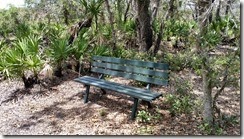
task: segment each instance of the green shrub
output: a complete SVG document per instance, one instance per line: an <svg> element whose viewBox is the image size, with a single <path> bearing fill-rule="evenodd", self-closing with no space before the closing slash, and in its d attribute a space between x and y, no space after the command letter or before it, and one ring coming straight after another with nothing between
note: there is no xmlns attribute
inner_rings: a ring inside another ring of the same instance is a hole
<svg viewBox="0 0 244 139"><path fill-rule="evenodd" d="M186 113L184 114L188 114L192 112L193 110L194 103L191 97L189 96L182 96L170 94L169 94L165 96L166 100L166 103L170 105L169 112L170 110L171 115L176 115Z"/></svg>
<svg viewBox="0 0 244 139"><path fill-rule="evenodd" d="M17 38L21 38L28 37L31 33L30 25L24 22L23 23L19 23L16 27L15 34Z"/></svg>
<svg viewBox="0 0 244 139"><path fill-rule="evenodd" d="M217 124L213 125L215 126L210 126L208 123L204 122L203 123L198 126L198 127L204 134L211 135L223 135L223 128L222 128Z"/></svg>
<svg viewBox="0 0 244 139"><path fill-rule="evenodd" d="M124 46L117 46L115 52L114 50L113 56L120 58L129 59L133 58L135 55L135 51L126 49L125 50Z"/></svg>
<svg viewBox="0 0 244 139"><path fill-rule="evenodd" d="M165 26L164 36L166 37L171 36L171 37L173 36L179 38L183 38L181 39L186 40L189 35L191 32L191 30L195 28L197 24L198 23L194 21L190 21L180 20L171 19L171 20L166 21Z"/></svg>
<svg viewBox="0 0 244 139"><path fill-rule="evenodd" d="M5 52L1 52L1 57L0 55L1 60L0 65L0 73L7 78L22 78L25 86L27 88L32 87L32 85L36 82L38 78L37 76L43 64L43 62L39 53L39 38L35 36L29 36L20 39L13 43L13 47L11 47L5 48ZM32 76L28 75L25 73L31 73Z"/></svg>
<svg viewBox="0 0 244 139"><path fill-rule="evenodd" d="M186 68L190 67L191 61L191 54L189 52L185 51L182 51L176 54L168 53L165 54L165 56L164 61L170 64L170 70L173 71L180 71L184 69L185 68Z"/></svg>
<svg viewBox="0 0 244 139"><path fill-rule="evenodd" d="M111 54L111 47L108 47L104 45L95 45L92 51L92 55L103 56L110 56Z"/></svg>
<svg viewBox="0 0 244 139"><path fill-rule="evenodd" d="M162 117L160 113L158 112L158 108L157 108L155 113L149 113L149 112L144 110L138 111L137 117L136 118L139 122L144 123L148 123L157 121L161 119Z"/></svg>
<svg viewBox="0 0 244 139"><path fill-rule="evenodd" d="M152 117L150 113L144 110L140 111L138 111L137 118L138 121L140 122L147 123L151 121L152 119Z"/></svg>
<svg viewBox="0 0 244 139"><path fill-rule="evenodd" d="M223 115L222 121L223 119L225 126L233 126L239 123L237 117L232 115L230 116Z"/></svg>
<svg viewBox="0 0 244 139"><path fill-rule="evenodd" d="M171 83L170 85L174 87L173 92L174 93L166 95L166 102L170 105L170 109L171 114L175 115L176 114L188 113L192 112L194 104L194 100L192 94L190 94L193 88L192 84L187 80L179 77L177 75L171 74L170 81L171 79Z"/></svg>
<svg viewBox="0 0 244 139"><path fill-rule="evenodd" d="M88 49L89 45L87 40L83 38L78 38L80 39L75 40L73 44L72 43L73 51L72 49L72 53L75 57L77 61L78 60L80 61L82 59L83 55L88 54L89 54Z"/></svg>
<svg viewBox="0 0 244 139"><path fill-rule="evenodd" d="M191 82L190 83L190 79L183 78L178 76L177 74L171 73L170 76L170 86L174 87L173 88L173 93L174 93L178 95L183 96L190 95L190 93L193 89L193 86Z"/></svg>
<svg viewBox="0 0 244 139"><path fill-rule="evenodd" d="M65 60L69 57L73 49L72 47L68 45L67 40L66 38L62 38L58 39L55 39L53 40L49 49L47 49L46 53L51 59L52 63L56 69L55 74L56 76L61 77L62 75L62 71L64 64Z"/></svg>

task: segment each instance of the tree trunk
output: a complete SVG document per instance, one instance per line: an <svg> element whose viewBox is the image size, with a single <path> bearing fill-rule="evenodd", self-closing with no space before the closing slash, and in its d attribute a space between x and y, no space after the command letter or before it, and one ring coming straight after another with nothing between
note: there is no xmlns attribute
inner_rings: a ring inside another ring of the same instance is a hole
<svg viewBox="0 0 244 139"><path fill-rule="evenodd" d="M154 0L154 2L152 12L152 23L153 23L157 16L159 6L160 0Z"/></svg>
<svg viewBox="0 0 244 139"><path fill-rule="evenodd" d="M219 0L219 2L216 12L216 20L220 20L221 19L220 15L220 11L221 5L221 3L222 5L221 0Z"/></svg>
<svg viewBox="0 0 244 139"><path fill-rule="evenodd" d="M212 88L211 81L209 75L210 71L207 70L209 69L207 65L206 66L207 61L204 60L202 66L202 74L203 84L204 100L204 105L203 116L203 120L208 123L209 123L210 126L212 126L214 118L213 115L213 111L212 94Z"/></svg>
<svg viewBox="0 0 244 139"><path fill-rule="evenodd" d="M150 22L150 18L149 11L150 0L137 0L137 7L138 19L138 23L140 35L139 41L140 43L140 51L142 51L146 52L151 48L153 40L152 42L152 39L153 35L152 31L152 27Z"/></svg>
<svg viewBox="0 0 244 139"><path fill-rule="evenodd" d="M81 21L72 26L69 32L70 32L70 36L68 41L68 45L71 45L76 37L77 37L79 33L83 27L88 27L86 28L91 27L92 19L94 18L90 17L89 18L85 19L87 20Z"/></svg>
<svg viewBox="0 0 244 139"><path fill-rule="evenodd" d="M208 46L203 46L201 45L203 40L202 38L206 32L206 31L208 24L209 21L207 17L208 17L205 13L210 6L211 2L212 1L204 0L198 0L199 11L198 22L199 27L200 31L197 42L198 43L197 48L198 54L199 52L199 57L201 57L202 61L202 73L204 98L204 103L203 118L205 122L207 122L212 128L214 118L213 115L212 95L212 90L211 81L209 75L210 73L208 65L208 61L207 59L209 58L208 55L206 48L205 49L202 47L206 47Z"/></svg>
<svg viewBox="0 0 244 139"><path fill-rule="evenodd" d="M170 0L169 5L168 15L167 20L168 18L172 19L174 15L175 8L174 4L175 0Z"/></svg>
<svg viewBox="0 0 244 139"><path fill-rule="evenodd" d="M122 22L122 11L121 0L117 0L117 10L118 14L117 21L120 26Z"/></svg>
<svg viewBox="0 0 244 139"><path fill-rule="evenodd" d="M112 11L111 13L110 8L109 1L107 0L105 0L105 5L106 3L107 10L109 14L109 19L111 26L112 31L113 43L113 49L112 47L113 51L113 53L116 49L116 34L114 29L113 16Z"/></svg>
<svg viewBox="0 0 244 139"><path fill-rule="evenodd" d="M227 3L225 12L225 16L227 16L229 13L230 8L231 0L228 0Z"/></svg>
<svg viewBox="0 0 244 139"><path fill-rule="evenodd" d="M64 21L66 25L69 25L69 12L65 5L64 4L63 9Z"/></svg>
<svg viewBox="0 0 244 139"><path fill-rule="evenodd" d="M38 78L32 75L28 77L27 77L23 75L22 78L22 79L24 83L24 85L26 89L34 87L32 86L37 83Z"/></svg>
<svg viewBox="0 0 244 139"><path fill-rule="evenodd" d="M195 4L194 6L194 10L192 16L193 18L197 23L199 14L198 11L199 13L198 8L198 4Z"/></svg>
<svg viewBox="0 0 244 139"><path fill-rule="evenodd" d="M64 68L60 67L56 67L58 68L54 71L54 75L58 77L62 77L63 76L62 69Z"/></svg>
<svg viewBox="0 0 244 139"><path fill-rule="evenodd" d="M209 23L211 23L212 22L213 14L212 12L208 13L210 14L209 17ZM212 0L211 4L214 3L215 0Z"/></svg>
<svg viewBox="0 0 244 139"><path fill-rule="evenodd" d="M153 51L153 54L155 57L160 47L160 44L162 39L164 24L164 22L161 22L160 27L160 29L157 35L157 38L155 43L155 47ZM164 57L164 54L163 55Z"/></svg>
<svg viewBox="0 0 244 139"><path fill-rule="evenodd" d="M127 19L127 15L130 8L130 6L132 2L132 0L129 0L129 2L127 4L126 10L124 14L124 18L123 22L126 23Z"/></svg>

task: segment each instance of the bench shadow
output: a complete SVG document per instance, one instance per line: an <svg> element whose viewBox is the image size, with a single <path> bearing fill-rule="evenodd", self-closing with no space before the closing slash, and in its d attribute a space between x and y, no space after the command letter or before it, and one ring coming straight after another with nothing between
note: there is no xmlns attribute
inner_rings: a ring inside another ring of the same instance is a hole
<svg viewBox="0 0 244 139"><path fill-rule="evenodd" d="M133 122L130 118L132 112L132 108L134 103L134 101L133 97L132 97L122 94L112 91L106 90L107 93L102 95L102 91L99 89L95 87L91 87L95 89L91 89L90 91L89 98L89 102L100 105L100 106L105 107L107 112L110 113L114 112L118 112L114 117L115 119L117 115L122 114L122 113L127 115L126 119ZM139 100L138 107L138 111L143 110L144 110L148 111L152 113L156 113L156 105L159 107L163 108L163 104L159 105L158 104L160 103L155 103L157 100L152 101L151 103L152 107L150 108L149 109L147 103L144 101Z"/></svg>
<svg viewBox="0 0 244 139"><path fill-rule="evenodd" d="M46 123L50 126L55 130L54 134L58 134L61 130L62 126L60 126L61 123L65 121L73 120L78 118L79 121L88 120L86 119L94 118L94 115L97 114L98 118L104 122L108 121L114 123L116 123L116 118L121 114L123 114L128 115L119 123L124 124L133 123L134 121L130 119L131 111L133 103L133 99L129 97L118 94L114 94L113 92L109 92L105 95L101 96L96 92L92 91L90 94L88 103L83 103L83 99L84 97L82 93L80 92L60 102L55 102L51 105L47 107L45 107L41 110L35 112L31 115L25 120L23 120L18 128L18 129L25 130L30 130L31 126L40 126L37 124ZM76 107L72 105L72 108L71 108L66 109L61 107L69 104L68 103L72 100L77 100L76 97L79 97L78 101L82 101L83 105L80 105ZM114 113L113 118L108 118L104 116L99 115L99 111L103 109L106 109L106 113ZM116 99L108 97L111 95L116 96ZM100 105L99 106L99 108L94 108L94 104ZM48 117L48 119L45 118ZM140 107L139 105L138 108Z"/></svg>
<svg viewBox="0 0 244 139"><path fill-rule="evenodd" d="M130 120L133 103L133 98L126 95L120 94L119 93L107 90L107 92L105 95L101 95L100 89L95 87L91 87L89 98L89 103L83 103L84 99L84 94L85 88L82 88L83 91L66 98L62 101L57 102L53 102L53 104L47 107L45 107L41 110L35 112L26 119L22 121L18 129L23 130L31 130L32 125L36 127L41 126L38 124L49 124L47 125L53 129L52 134L58 135L62 130L62 124L66 121L70 121L77 120L82 122L86 120L90 121L94 117L99 119L100 121L105 122L114 123L115 128L119 128L124 124L134 124L136 120ZM147 110L147 105L142 105L144 104L139 103L138 110L144 110L152 112L156 112L156 108L153 104L153 108ZM71 101L77 101L77 96L79 101L81 101L82 105L75 106L73 105L69 108L64 108ZM102 117L101 110L105 110L106 114ZM94 104L99 105L98 109L94 108ZM121 119L121 115L124 117Z"/></svg>
<svg viewBox="0 0 244 139"><path fill-rule="evenodd" d="M133 98L120 94L109 91L107 91L107 93L103 95L99 92L90 92L89 101L92 103L94 103L106 108L110 111L109 112L115 111L122 112L127 113L125 114L130 114L131 109L133 104ZM111 95L112 97L112 98L110 97Z"/></svg>

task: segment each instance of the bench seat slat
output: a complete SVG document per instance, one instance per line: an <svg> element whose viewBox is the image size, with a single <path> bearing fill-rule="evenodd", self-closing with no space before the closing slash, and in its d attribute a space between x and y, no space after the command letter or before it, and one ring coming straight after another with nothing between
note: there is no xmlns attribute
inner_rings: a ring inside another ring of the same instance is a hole
<svg viewBox="0 0 244 139"><path fill-rule="evenodd" d="M133 97L148 101L151 101L161 96L162 94L149 91L150 90L145 90L133 87L120 84L103 80L88 76L84 76L82 77L81 77L74 79L76 81L87 85L91 85L96 86L100 88L116 91L124 94L129 95Z"/></svg>
<svg viewBox="0 0 244 139"><path fill-rule="evenodd" d="M161 80L163 79L149 77L138 75L128 73L117 71L112 70L108 69L96 68L92 68L91 71L105 74L114 76L118 76L123 77L129 79L134 79L136 80L145 82L159 85L163 85L167 86L168 85L168 81L166 80Z"/></svg>
<svg viewBox="0 0 244 139"><path fill-rule="evenodd" d="M159 93L151 92L153 91L138 88L130 86L128 86L121 84L117 83L104 80L102 80L89 76L83 76L85 77L81 77L76 80L85 80L94 81L98 82L96 81L100 81L105 82L110 84L108 85L114 85L118 87L119 87L122 89L124 89L124 88L125 87L131 91L134 92L132 91L136 90L136 92L141 93L148 96L156 97L160 94ZM122 88L121 87L123 87L123 88Z"/></svg>
<svg viewBox="0 0 244 139"><path fill-rule="evenodd" d="M155 68L161 70L167 70L169 69L169 65L166 63L157 63L144 61L134 60L130 60L117 58L111 57L97 56L93 56L93 60L97 61L97 60L101 61L105 61L107 64L107 62L112 63L126 64L129 65L138 66L150 68Z"/></svg>
<svg viewBox="0 0 244 139"><path fill-rule="evenodd" d="M138 74L150 75L162 78L166 80L168 79L168 73L163 71L157 71L144 68L138 67L134 67L128 66L124 64L123 65L121 64L117 64L105 63L93 62L92 65L94 67L98 67L110 69L114 70L121 71L129 73Z"/></svg>
<svg viewBox="0 0 244 139"><path fill-rule="evenodd" d="M77 78L74 80L80 82L87 81L93 82L91 81L102 83L109 83L107 84L112 85L122 88L123 90L125 86L126 88L131 90L133 92L135 89L137 93L138 92L148 96L156 97L160 94L159 93L151 92L153 91L138 88L130 86L128 86L121 84L117 83L104 80L99 79L89 76L84 76L82 77Z"/></svg>

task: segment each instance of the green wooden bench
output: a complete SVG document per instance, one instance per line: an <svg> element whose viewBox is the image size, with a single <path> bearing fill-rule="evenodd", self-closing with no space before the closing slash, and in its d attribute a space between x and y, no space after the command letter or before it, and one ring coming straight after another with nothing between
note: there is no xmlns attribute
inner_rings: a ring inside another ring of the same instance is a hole
<svg viewBox="0 0 244 139"><path fill-rule="evenodd" d="M162 95L162 93L150 91L150 85L153 84L159 85L166 86L168 85L169 71L168 73L169 65L165 63L144 62L146 61L131 60L109 57L97 56L93 56L91 64L91 71L102 75L98 78L87 76L82 76L73 80L81 83L85 85L86 89L84 100L84 103L87 103L89 94L90 86L95 86L101 88L104 94L107 92L104 90L110 90L130 96L134 98L134 103L132 109L132 113L131 118L135 120L137 109L139 99L143 100L149 103ZM109 81L104 80L104 75L109 75L126 78L127 79L131 79L148 83L145 89L140 88L121 84Z"/></svg>

